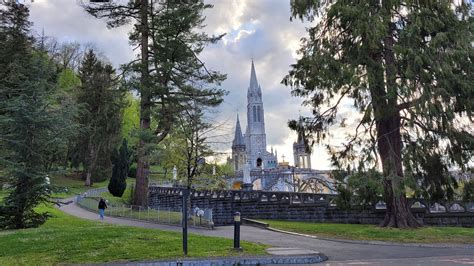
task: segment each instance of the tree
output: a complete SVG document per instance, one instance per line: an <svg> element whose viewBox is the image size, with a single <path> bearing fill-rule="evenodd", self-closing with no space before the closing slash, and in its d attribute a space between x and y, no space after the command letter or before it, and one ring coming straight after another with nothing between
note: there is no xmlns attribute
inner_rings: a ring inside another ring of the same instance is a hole
<svg viewBox="0 0 474 266"><path fill-rule="evenodd" d="M9 2L0 11L0 141L2 151L0 161L7 171L10 178L9 183L13 186L11 191L0 208L0 226L4 228L25 228L38 226L46 221L48 214L35 212L35 208L41 203L49 201L50 188L46 178L47 174L43 169L44 153L49 145L61 134L60 125L61 111L50 104L56 89L56 69L54 65L45 53L34 48L34 41L29 34L31 24L28 20L29 12L25 5Z"/></svg>
<svg viewBox="0 0 474 266"><path fill-rule="evenodd" d="M178 117L174 135L181 145L177 145L174 151L183 161L178 165L184 167L184 184L187 188L191 188L196 178L200 176L204 167L206 158L217 155L216 154L211 147L209 138L212 137L210 133L216 130L216 126L206 121L204 112L204 108L195 102L190 102L188 108L184 110Z"/></svg>
<svg viewBox="0 0 474 266"><path fill-rule="evenodd" d="M113 164L112 176L109 182L108 189L111 194L117 197L122 197L123 194L126 188L126 180L130 164L131 151L129 150L126 139L123 139L123 141L119 151L115 150L113 154L111 159Z"/></svg>
<svg viewBox="0 0 474 266"><path fill-rule="evenodd" d="M138 136L137 131L139 128L139 120L140 122L139 113L139 100L134 97L133 93L129 92L126 95L126 105L123 111L122 128L122 138L126 138L128 142L132 147L137 145L139 140L138 141Z"/></svg>
<svg viewBox="0 0 474 266"><path fill-rule="evenodd" d="M474 179L472 179L468 181L467 180L464 182L464 186L462 192L462 200L465 202L470 202L474 201Z"/></svg>
<svg viewBox="0 0 474 266"><path fill-rule="evenodd" d="M135 60L124 66L124 71L128 79L129 87L138 91L140 95L140 141L137 148L137 173L134 200L134 204L141 205L147 205L148 199L148 186L149 156L154 146L163 140L171 130L177 115L184 108L183 104L191 98L200 103L211 106L221 104L224 91L215 87L221 83L225 77L217 72L208 70L198 56L207 44L217 42L222 36L211 36L199 31L203 26L204 17L202 15L203 10L213 6L197 1L166 1L130 0L126 5L114 2L97 4L83 4L86 11L98 18L106 18L109 27L116 27L131 23L135 25L129 36L132 44L139 48L139 59ZM156 127L152 125L152 115L155 122Z"/></svg>
<svg viewBox="0 0 474 266"><path fill-rule="evenodd" d="M110 175L110 171L112 167L110 160L112 151L119 138L121 130L122 90L119 89L113 68L109 65L105 65L97 59L93 50L89 50L86 54L80 68L79 76L81 80L81 85L77 90L76 101L80 108L78 118L78 122L80 126L80 133L76 142L74 151L72 153L72 161L75 166L81 164L84 166L85 186L91 186L93 181L104 180Z"/></svg>
<svg viewBox="0 0 474 266"><path fill-rule="evenodd" d="M411 213L405 195L405 188L416 173L428 173L427 164L422 161L429 157L439 159L441 175L450 167L465 168L474 152L474 139L471 131L473 106L473 63L472 29L473 19L468 14L469 6L462 1L457 2L445 1L340 1L292 1L293 18L313 20L317 15L320 19L317 25L308 29L309 37L303 39L299 52L301 57L282 81L291 87L294 95L308 98L305 103L313 107L314 116L305 125L316 141L326 138L331 126L343 121L337 111L348 97L353 100L353 109L358 111L361 117L357 126L342 149L330 148L334 164L341 168L357 158L362 172L368 169L382 170L383 175L384 199L388 207L382 226L406 228L420 225Z"/></svg>

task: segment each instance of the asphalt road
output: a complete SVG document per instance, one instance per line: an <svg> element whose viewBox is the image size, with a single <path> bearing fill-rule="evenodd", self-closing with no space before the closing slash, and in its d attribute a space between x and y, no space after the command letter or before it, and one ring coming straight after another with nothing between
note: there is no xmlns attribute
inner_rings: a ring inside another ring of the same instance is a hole
<svg viewBox="0 0 474 266"><path fill-rule="evenodd" d="M298 236L247 226L241 226L241 236L242 240L267 244L275 247L298 248L316 250L326 255L329 259L325 265L474 265L474 246L461 246L427 247L379 244L349 243ZM134 226L173 231L181 231L180 227L155 224L118 218L106 217L104 222L113 224ZM211 230L190 228L191 233L209 236L215 236L229 238L233 238L233 226L224 226ZM60 210L75 216L91 220L98 220L98 214L83 209L73 203L61 207Z"/></svg>

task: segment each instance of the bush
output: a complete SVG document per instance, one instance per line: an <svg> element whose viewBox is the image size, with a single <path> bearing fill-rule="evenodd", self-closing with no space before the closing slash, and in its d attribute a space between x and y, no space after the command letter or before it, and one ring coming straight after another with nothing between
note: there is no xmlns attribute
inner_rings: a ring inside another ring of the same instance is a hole
<svg viewBox="0 0 474 266"><path fill-rule="evenodd" d="M465 202L470 202L474 201L474 179L473 179L468 182L464 183L463 193L462 194L462 200Z"/></svg>
<svg viewBox="0 0 474 266"><path fill-rule="evenodd" d="M347 210L351 209L352 193L352 191L348 188L342 185L338 185L336 189L338 193L336 197L335 202L337 206L338 209Z"/></svg>
<svg viewBox="0 0 474 266"><path fill-rule="evenodd" d="M132 178L136 178L136 175L137 169L136 165L132 165L129 170L128 173L128 177Z"/></svg>
<svg viewBox="0 0 474 266"><path fill-rule="evenodd" d="M338 208L343 209L363 208L372 207L379 201L382 200L383 190L381 174L374 170L370 170L361 172L337 171L333 172L333 178L339 182L336 188L338 194L335 200Z"/></svg>
<svg viewBox="0 0 474 266"><path fill-rule="evenodd" d="M378 201L382 200L383 191L382 180L383 179L380 173L379 173L374 170L370 170L365 172L358 172L350 176L348 179L349 186L353 192L353 202L356 206L365 207L371 207L376 205Z"/></svg>
<svg viewBox="0 0 474 266"><path fill-rule="evenodd" d="M115 150L112 156L113 167L112 176L109 183L108 188L109 192L113 195L117 197L122 197L123 194L126 188L126 180L129 168L130 162L131 153L128 148L126 139L123 139L123 142L121 146L119 151Z"/></svg>

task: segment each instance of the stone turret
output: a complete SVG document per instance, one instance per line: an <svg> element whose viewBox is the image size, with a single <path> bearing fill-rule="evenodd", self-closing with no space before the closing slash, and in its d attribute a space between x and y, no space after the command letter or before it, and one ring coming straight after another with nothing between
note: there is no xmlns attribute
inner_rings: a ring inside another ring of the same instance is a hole
<svg viewBox="0 0 474 266"><path fill-rule="evenodd" d="M308 147L306 138L304 134L303 125L303 119L301 116L298 123L298 131L297 129L298 134L297 141L293 144L294 166L300 168L304 168L311 169L311 155L310 151L307 150Z"/></svg>
<svg viewBox="0 0 474 266"><path fill-rule="evenodd" d="M234 139L232 143L232 156L233 166L235 171L239 171L242 170L247 158L246 157L246 149L245 140L242 134L239 118L238 114L237 117L237 121L236 123Z"/></svg>

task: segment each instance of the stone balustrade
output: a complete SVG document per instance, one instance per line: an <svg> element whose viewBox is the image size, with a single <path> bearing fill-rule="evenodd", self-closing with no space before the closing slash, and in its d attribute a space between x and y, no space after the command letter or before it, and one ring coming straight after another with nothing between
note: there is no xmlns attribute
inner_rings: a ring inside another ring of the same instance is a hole
<svg viewBox="0 0 474 266"><path fill-rule="evenodd" d="M239 211L244 218L259 219L274 219L300 221L377 224L384 220L385 208L370 208L358 210L339 210L335 203L336 195L307 193L260 191L227 190L223 191L203 191L191 190L190 195L192 208L196 207L213 209L213 220L216 225L232 224L234 212ZM416 218L426 225L447 226L459 226L474 227L474 204L461 202L439 203L431 203L422 199L409 199L409 203ZM182 188L158 187L149 187L149 203L152 208L165 207L182 207Z"/></svg>

